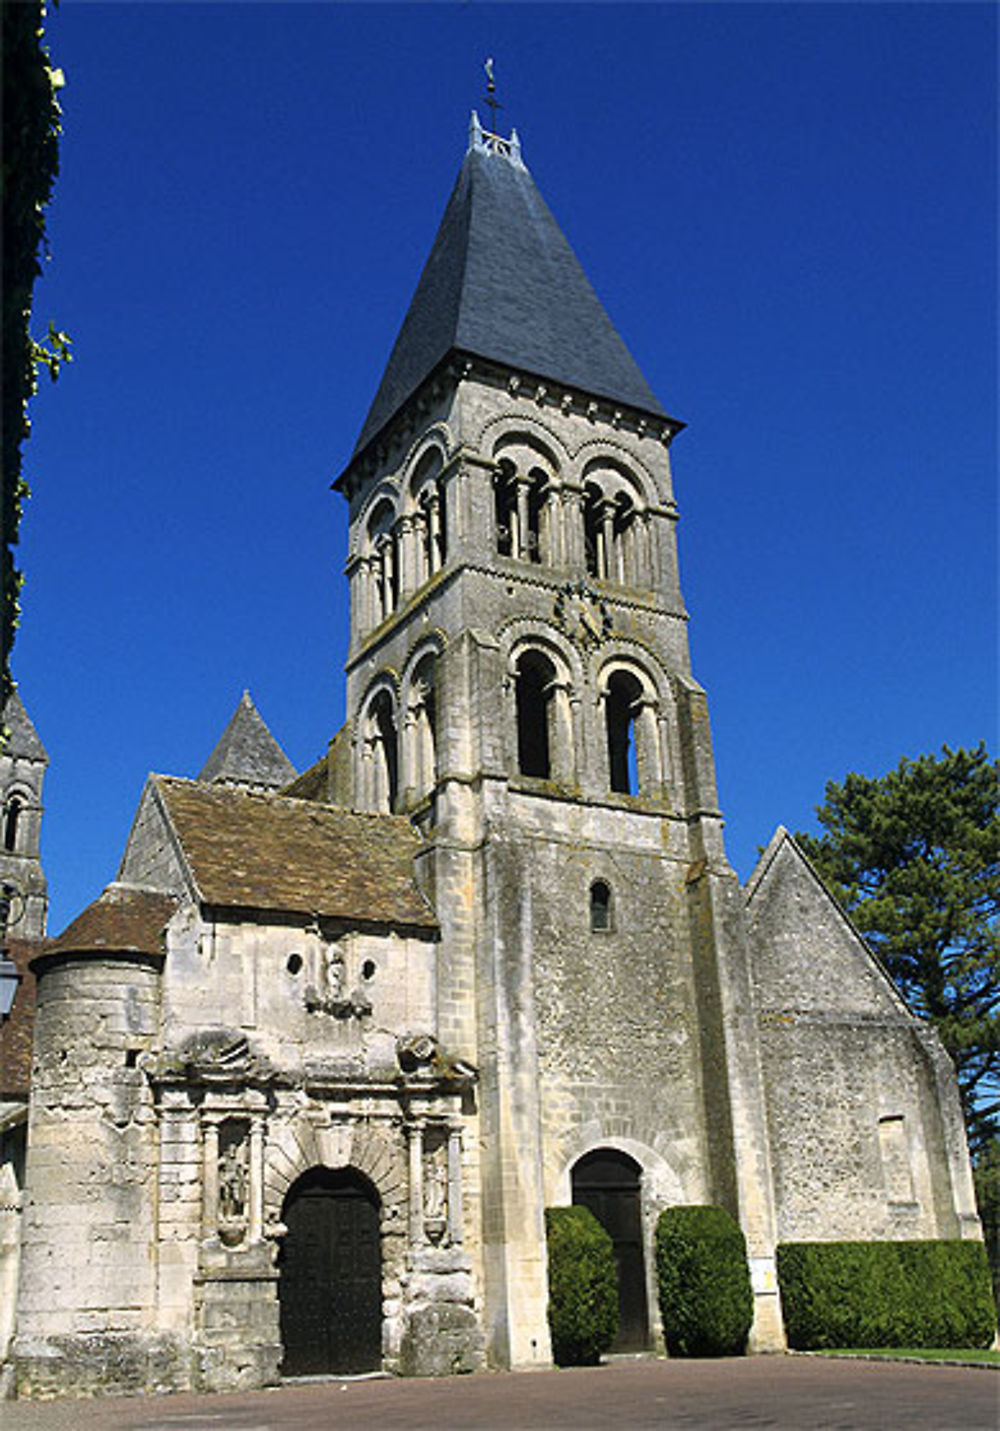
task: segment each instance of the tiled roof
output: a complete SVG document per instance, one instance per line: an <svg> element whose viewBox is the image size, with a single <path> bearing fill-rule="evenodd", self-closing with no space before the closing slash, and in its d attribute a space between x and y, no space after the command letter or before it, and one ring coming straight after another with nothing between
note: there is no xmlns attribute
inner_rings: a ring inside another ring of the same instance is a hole
<svg viewBox="0 0 1000 1431"><path fill-rule="evenodd" d="M114 951L161 955L164 951L163 930L178 906L175 896L115 883L111 885L69 925L63 933L50 941L41 952L46 956L51 954Z"/></svg>
<svg viewBox="0 0 1000 1431"><path fill-rule="evenodd" d="M258 712L248 691L244 692L238 705L198 778L204 782L241 784L277 789L295 779L296 771Z"/></svg>
<svg viewBox="0 0 1000 1431"><path fill-rule="evenodd" d="M458 351L493 360L661 416L666 416L603 308L571 248L526 169L504 155L473 147L465 158L441 224L354 452L358 455L449 352Z"/></svg>
<svg viewBox="0 0 1000 1431"><path fill-rule="evenodd" d="M207 905L303 913L348 920L436 928L438 923L414 882L414 858L422 843L405 817L362 814L311 801L158 776L152 777L170 819L197 890Z"/></svg>
<svg viewBox="0 0 1000 1431"><path fill-rule="evenodd" d="M7 730L8 735L4 753L11 756L18 755L32 760L48 762L48 756L24 706L16 688L11 694L2 713L2 726Z"/></svg>

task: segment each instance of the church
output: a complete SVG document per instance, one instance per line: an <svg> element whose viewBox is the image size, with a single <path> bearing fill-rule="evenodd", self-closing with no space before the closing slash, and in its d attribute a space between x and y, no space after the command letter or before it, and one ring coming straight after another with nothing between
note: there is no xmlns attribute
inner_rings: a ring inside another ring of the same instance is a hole
<svg viewBox="0 0 1000 1431"><path fill-rule="evenodd" d="M722 1204L746 1234L754 1298L751 1352L785 1347L775 1248L785 1241L980 1237L954 1071L933 1030L916 1019L784 830L778 829L744 888L726 859L705 693L692 674L678 566L671 446L682 427L648 387L531 178L518 139L486 132L473 114L467 154L351 459L334 486L349 508L350 645L346 665L346 721L315 766L297 775L246 694L197 780L149 776L113 883L34 959L37 1005L20 1235L19 1295L8 1355L20 1395L262 1387L284 1376L386 1372L420 1375L550 1365L544 1208L578 1202L591 1208L613 1237L619 1280L619 1351L662 1351L651 1251L655 1219L671 1204Z"/></svg>

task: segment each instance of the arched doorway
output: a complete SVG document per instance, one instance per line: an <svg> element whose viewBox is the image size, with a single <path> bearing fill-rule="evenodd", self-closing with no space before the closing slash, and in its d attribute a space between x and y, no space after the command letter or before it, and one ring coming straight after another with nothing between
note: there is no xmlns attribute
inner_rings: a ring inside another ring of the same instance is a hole
<svg viewBox="0 0 1000 1431"><path fill-rule="evenodd" d="M281 1370L285 1376L333 1373L347 1374L378 1370L381 1365L382 1321L381 1263L378 1195L367 1179L352 1169L312 1168L293 1184L285 1199L281 1218L287 1228L279 1256L280 1327L284 1354Z"/></svg>
<svg viewBox="0 0 1000 1431"><path fill-rule="evenodd" d="M572 1169L572 1202L589 1209L609 1234L613 1242L618 1281L620 1322L618 1335L611 1349L615 1352L642 1350L648 1346L649 1334L641 1207L641 1169L634 1159L614 1149L598 1149L582 1157Z"/></svg>

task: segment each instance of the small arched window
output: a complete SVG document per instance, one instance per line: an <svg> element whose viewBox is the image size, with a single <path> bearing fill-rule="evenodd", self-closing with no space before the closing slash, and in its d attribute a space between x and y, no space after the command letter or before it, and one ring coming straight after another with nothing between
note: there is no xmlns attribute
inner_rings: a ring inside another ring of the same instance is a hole
<svg viewBox="0 0 1000 1431"><path fill-rule="evenodd" d="M397 546L394 528L395 510L387 499L378 503L369 520L368 527L368 539L374 591L374 616L377 623L387 618L397 607L399 598L399 567Z"/></svg>
<svg viewBox="0 0 1000 1431"><path fill-rule="evenodd" d="M17 850L18 830L23 803L19 796L15 795L8 800L4 815L3 828L3 848L8 851Z"/></svg>
<svg viewBox="0 0 1000 1431"><path fill-rule="evenodd" d="M405 780L419 799L433 790L436 777L437 716L436 701L436 663L434 654L428 654L418 662L410 682L406 729L409 741L408 758L409 772Z"/></svg>
<svg viewBox="0 0 1000 1431"><path fill-rule="evenodd" d="M609 932L612 928L612 899L610 886L602 880L597 880L590 887L590 927L593 932Z"/></svg>
<svg viewBox="0 0 1000 1431"><path fill-rule="evenodd" d="M371 738L375 763L373 801L375 809L390 813L395 809L398 791L398 751L396 726L392 700L387 690L381 690L370 706Z"/></svg>
<svg viewBox="0 0 1000 1431"><path fill-rule="evenodd" d="M616 671L609 680L606 696L606 713L610 791L631 795L637 793L638 785L635 732L635 716L642 693L640 683L634 675L624 671Z"/></svg>
<svg viewBox="0 0 1000 1431"><path fill-rule="evenodd" d="M554 694L555 671L550 661L539 652L531 650L524 653L518 661L516 671L516 698L518 753L518 767L521 774L543 779L551 779L551 757L550 740L551 706Z"/></svg>
<svg viewBox="0 0 1000 1431"><path fill-rule="evenodd" d="M424 453L417 466L410 483L413 504L411 520L414 537L409 561L411 586L419 586L443 566L447 553L448 539L445 489L441 478L442 456L435 447Z"/></svg>

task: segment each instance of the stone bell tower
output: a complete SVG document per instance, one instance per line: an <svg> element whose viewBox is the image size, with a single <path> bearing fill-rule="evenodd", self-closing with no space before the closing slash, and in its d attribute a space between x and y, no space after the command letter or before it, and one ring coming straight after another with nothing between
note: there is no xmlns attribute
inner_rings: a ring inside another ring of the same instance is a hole
<svg viewBox="0 0 1000 1431"><path fill-rule="evenodd" d="M49 763L48 756L16 689L10 696L0 719L6 733L0 747L0 881L13 887L15 894L9 926L11 936L20 939L41 938L45 933L48 898L47 883L41 866L40 851L43 781Z"/></svg>
<svg viewBox="0 0 1000 1431"><path fill-rule="evenodd" d="M683 425L665 413L620 339L524 165L518 140L484 132L473 114L467 156L352 458L336 485L350 503L351 640L347 667L347 724L330 753L331 794L361 810L407 812L428 839L419 874L443 926L437 972L437 1017L442 1042L471 1053L479 1068L478 1185L473 1189L488 1344L495 1363L526 1366L547 1361L544 1206L596 1198L617 1219L624 1347L649 1345L655 1331L649 1249L654 1218L667 1201L715 1201L731 1207L747 1233L758 1289L755 1341L765 1347L782 1339L773 1282L773 1212L737 882L724 854L704 693L691 676L676 549L670 442ZM588 1176L620 1190L620 1204L589 1188Z"/></svg>

